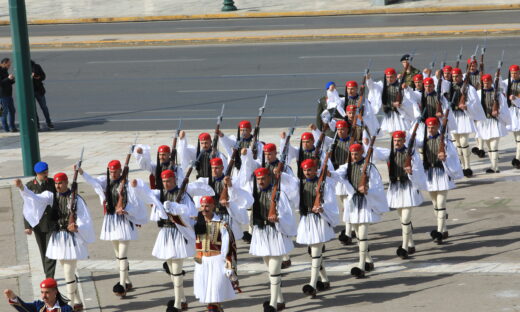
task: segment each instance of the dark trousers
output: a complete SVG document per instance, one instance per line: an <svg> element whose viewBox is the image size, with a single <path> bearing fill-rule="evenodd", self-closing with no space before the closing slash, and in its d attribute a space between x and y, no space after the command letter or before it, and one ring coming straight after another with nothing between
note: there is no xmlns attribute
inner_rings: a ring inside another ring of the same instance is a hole
<svg viewBox="0 0 520 312"><path fill-rule="evenodd" d="M8 131L11 130L16 129L15 124L15 111L14 102L12 97L0 97L0 104L2 107L2 111L3 109L1 120L4 131ZM8 120L9 117L9 126L7 121Z"/></svg>
<svg viewBox="0 0 520 312"><path fill-rule="evenodd" d="M45 95L42 95L35 93L35 98L39 105L44 115L46 122L47 126L48 125L52 123L51 120L48 108L46 102L46 100ZM39 128L39 121L38 114L36 114L38 126Z"/></svg>
<svg viewBox="0 0 520 312"><path fill-rule="evenodd" d="M33 229L33 233L35 236L40 252L42 262L46 278L54 278L56 265L56 260L50 259L46 257L47 246L49 242L52 232L43 232L37 227Z"/></svg>

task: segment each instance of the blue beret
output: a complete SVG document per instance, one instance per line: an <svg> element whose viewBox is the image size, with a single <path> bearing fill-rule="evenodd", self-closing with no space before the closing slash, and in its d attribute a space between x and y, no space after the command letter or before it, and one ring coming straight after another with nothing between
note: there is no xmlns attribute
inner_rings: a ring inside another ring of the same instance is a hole
<svg viewBox="0 0 520 312"><path fill-rule="evenodd" d="M333 85L335 86L335 83L332 81L331 81L327 83L325 89L326 90L328 90L332 84Z"/></svg>
<svg viewBox="0 0 520 312"><path fill-rule="evenodd" d="M40 161L34 165L34 170L36 173L40 173L45 171L48 170L48 164L46 162L42 162Z"/></svg>

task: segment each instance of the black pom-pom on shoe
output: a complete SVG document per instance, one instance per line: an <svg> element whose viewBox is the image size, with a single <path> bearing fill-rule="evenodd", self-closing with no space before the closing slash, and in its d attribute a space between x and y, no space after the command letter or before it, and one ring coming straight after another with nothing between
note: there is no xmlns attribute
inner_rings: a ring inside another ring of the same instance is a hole
<svg viewBox="0 0 520 312"><path fill-rule="evenodd" d="M116 296L123 297L126 295L126 291L124 287L118 282L113 288L113 292Z"/></svg>
<svg viewBox="0 0 520 312"><path fill-rule="evenodd" d="M432 230L430 234L431 238L438 244L442 244L443 238L443 234L437 231L438 230Z"/></svg>
<svg viewBox="0 0 520 312"><path fill-rule="evenodd" d="M308 284L303 286L302 291L303 293L313 298L315 297L317 292L315 288L313 288L310 284L309 286Z"/></svg>
<svg viewBox="0 0 520 312"><path fill-rule="evenodd" d="M338 240L344 245L351 245L352 243L352 238L348 236L345 234L345 230L342 230L339 236L338 235Z"/></svg>
<svg viewBox="0 0 520 312"><path fill-rule="evenodd" d="M366 272L370 272L374 270L375 268L374 263L372 262L365 262L365 270Z"/></svg>
<svg viewBox="0 0 520 312"><path fill-rule="evenodd" d="M252 235L247 231L244 231L243 234L242 240L248 244L250 244L252 239Z"/></svg>
<svg viewBox="0 0 520 312"><path fill-rule="evenodd" d="M404 260L404 259L408 259L409 257L408 253L404 248L403 250L402 246L399 246L397 250L396 251L397 256Z"/></svg>
<svg viewBox="0 0 520 312"><path fill-rule="evenodd" d="M326 282L318 281L317 280L316 289L321 292L322 291L324 291L330 289L330 282Z"/></svg>
<svg viewBox="0 0 520 312"><path fill-rule="evenodd" d="M364 271L357 267L353 267L351 270L351 275L359 279L365 277L365 271Z"/></svg>

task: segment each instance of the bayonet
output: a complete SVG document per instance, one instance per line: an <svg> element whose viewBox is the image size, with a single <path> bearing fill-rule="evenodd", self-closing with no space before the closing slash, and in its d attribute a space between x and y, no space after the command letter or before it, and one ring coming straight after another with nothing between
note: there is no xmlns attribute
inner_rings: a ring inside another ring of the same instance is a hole
<svg viewBox="0 0 520 312"><path fill-rule="evenodd" d="M222 121L225 107L225 104L222 104L221 112L219 116L218 115L217 123L220 127L220 125Z"/></svg>

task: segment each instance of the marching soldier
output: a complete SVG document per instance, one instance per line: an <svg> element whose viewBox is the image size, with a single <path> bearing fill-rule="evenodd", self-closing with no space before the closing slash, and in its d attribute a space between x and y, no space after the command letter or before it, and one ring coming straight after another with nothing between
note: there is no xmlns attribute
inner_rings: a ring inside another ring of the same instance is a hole
<svg viewBox="0 0 520 312"><path fill-rule="evenodd" d="M410 64L410 57L412 57L408 54L406 54L401 57L400 61L403 67L403 70L406 69L403 74L403 77L400 77L401 81L402 81L408 85L412 85L413 80L416 75L421 74L420 70L414 67Z"/></svg>
<svg viewBox="0 0 520 312"><path fill-rule="evenodd" d="M236 146L237 140L239 143L238 147L240 151L244 148L252 149L253 140L252 127L251 123L247 120L243 120L238 124L237 135L236 137L232 135L231 136L227 136L220 132L219 135L221 142L225 149L229 158L233 153L233 148ZM235 169L240 170L241 165L240 156L239 154L235 161ZM256 147L258 151L261 151L263 147L263 143L258 141L256 142L257 146Z"/></svg>
<svg viewBox="0 0 520 312"><path fill-rule="evenodd" d="M195 296L201 303L208 304L207 308L209 312L217 312L224 311L221 305L222 302L234 299L236 295L230 280L234 274L231 262L232 238L229 232L228 224L220 218L218 214L214 213L215 206L215 202L212 196L203 196L200 200L200 208L195 226L196 242L196 247L194 279L194 292Z"/></svg>
<svg viewBox="0 0 520 312"><path fill-rule="evenodd" d="M369 95L368 97L372 106L372 110L376 115L381 109L384 114L381 124L381 129L391 134L392 133L399 130L404 131L410 128L410 121L413 120L413 105L403 94L402 87L398 81L395 69L391 68L387 68L385 71L385 77L382 81L374 82L368 73L367 78L367 86L369 90Z"/></svg>
<svg viewBox="0 0 520 312"><path fill-rule="evenodd" d="M57 282L52 278L48 278L40 283L41 292L40 296L42 300L37 300L32 303L26 303L20 298L10 289L5 289L4 294L7 299L9 304L18 311L23 312L45 312L49 311L64 312L73 312L73 309L66 303L69 301L62 296L58 289Z"/></svg>
<svg viewBox="0 0 520 312"><path fill-rule="evenodd" d="M507 103L511 117L511 125L507 126L507 129L513 133L515 139L516 145L516 154L512 161L512 166L517 169L520 169L520 66L515 64L509 67L509 73L508 78L502 81L503 89L505 92Z"/></svg>
<svg viewBox="0 0 520 312"><path fill-rule="evenodd" d="M304 178L300 180L300 202L299 200L300 221L297 232L296 242L300 244L308 245L311 258L311 274L310 283L303 286L303 292L307 295L314 297L318 291L323 291L330 288L330 283L327 276L322 256L322 251L326 242L334 238L334 232L333 228L337 223L339 219L339 214L335 196L334 195L334 182L330 179L323 179L324 186L319 185L318 169L316 160L312 159L305 159L300 165L304 174ZM322 201L317 207L316 198L320 190L318 188L323 189L322 197Z"/></svg>
<svg viewBox="0 0 520 312"><path fill-rule="evenodd" d="M41 217L47 209L48 206L52 206L53 213L50 217L55 225L51 233L46 253L46 257L50 259L59 260L64 270L64 276L66 284L67 294L74 312L82 311L83 307L77 286L77 280L75 274L78 260L86 259L88 255L87 245L95 241L95 236L92 221L86 204L81 196L76 195L75 202L72 204L71 191L68 187L68 176L64 173L57 173L54 178L56 193L45 191L40 194L36 194L23 185L20 179L15 180L15 184L20 190L24 203L23 210L29 224L34 227L39 222ZM74 209L72 205L76 205Z"/></svg>
<svg viewBox="0 0 520 312"><path fill-rule="evenodd" d="M435 117L431 117L425 120L427 130L423 140L418 140L418 146L422 145L423 164L427 179L427 188L430 195L437 220L437 229L430 232L432 238L436 243L441 244L448 236L446 221L448 216L446 206L448 190L455 188L454 180L462 178L462 172L455 148L450 140L439 133L439 120ZM441 144L446 147L441 150Z"/></svg>
<svg viewBox="0 0 520 312"><path fill-rule="evenodd" d="M363 145L355 143L351 145L349 148L351 158L349 163L340 166L335 172L331 172L331 175L340 183L344 185L348 197L345 203L343 219L345 222L349 222L356 233L359 249L359 264L351 269L351 274L358 278L363 278L366 272L374 270L374 266L373 261L369 253L368 242L368 229L369 225L380 221L383 213L388 211L388 205L381 177L376 167L363 157ZM367 169L366 171L367 185L362 184L363 169L365 161L367 161Z"/></svg>
<svg viewBox="0 0 520 312"><path fill-rule="evenodd" d="M470 83L477 91L481 89L482 87L481 80L482 82L482 77L483 73L480 72L478 68L478 64L476 58L472 57L467 60L467 64L469 71L469 79Z"/></svg>
<svg viewBox="0 0 520 312"><path fill-rule="evenodd" d="M337 135L335 143L332 138L326 138L324 145L329 146L332 144L337 144L331 156L332 167L335 171L342 165L346 163L348 160L350 141L349 132L349 126L347 122L343 120L340 120L336 122ZM348 195L347 189L345 187L343 183L337 183L335 187L335 193L337 197L337 203L341 208L347 207ZM355 234L351 224L347 220L345 223L345 230L342 230L338 238L341 243L345 245L350 245ZM311 128L314 128L313 133L315 136L319 136L320 132L311 125ZM347 218L348 215L344 214Z"/></svg>
<svg viewBox="0 0 520 312"><path fill-rule="evenodd" d="M137 225L141 225L147 223L146 207L138 202L133 188L130 187L126 184L121 186L122 178L122 168L119 160L113 160L108 163L106 177L105 175L94 178L87 173L83 169L79 168L79 172L83 177L86 182L92 186L99 197L104 210L104 215L100 238L101 240L112 241L116 259L118 260L119 282L113 287L113 291L117 296L124 297L128 291L132 289L133 285L129 277L129 264L127 256L130 241L137 239ZM117 209L118 203L122 203L122 208ZM120 201L120 189L123 196Z"/></svg>
<svg viewBox="0 0 520 312"><path fill-rule="evenodd" d="M253 210L253 225L252 238L249 253L255 256L263 257L264 262L268 268L270 279L270 285L271 294L270 301L265 301L263 306L265 312L271 312L283 310L285 307L285 302L281 290L281 278L282 260L283 256L288 254L294 247L291 237L296 235L297 231L292 212L291 204L288 199L298 193L298 188L294 189L292 181L293 178L283 172L279 175L281 180L279 194L273 194L274 190L273 183L269 169L262 167L255 170L253 179L249 178L247 183L248 191L253 194L254 199ZM273 214L270 214L271 200L279 195ZM250 178L251 175L241 170L240 174Z"/></svg>
<svg viewBox="0 0 520 312"><path fill-rule="evenodd" d="M400 219L402 231L402 243L398 248L396 252L397 256L403 259L407 259L409 255L415 253L415 245L413 240L412 221L412 209L421 205L423 200L420 190L427 190L426 181L423 164L419 154L409 147L405 145L406 132L402 131L393 132L390 150L379 148L379 151L385 154L384 160L388 165L389 181L390 181L386 196L389 207L396 210Z"/></svg>
<svg viewBox="0 0 520 312"><path fill-rule="evenodd" d="M485 114L486 119L476 121L476 128L478 136L483 143L487 145L491 167L486 170L486 173L499 173L500 171L498 165L498 146L500 137L506 136L508 133L507 126L511 124L511 116L504 95L494 88L491 74L484 74L482 77L482 88L478 93L479 99ZM494 104L496 99L498 103Z"/></svg>
<svg viewBox="0 0 520 312"><path fill-rule="evenodd" d="M180 189L176 182L174 170L166 169L161 174L163 189L159 190L152 190L137 180L133 180L131 185L135 190L136 195L145 202L153 205L150 217L150 221L155 221L160 229L152 253L153 256L162 260L166 260L167 272L170 276L174 287L174 291L175 299L168 302L168 308L167 312L175 312L188 309L188 306L184 293L183 282L183 263L185 259L194 255L195 237L192 227L194 223L192 220L197 216L197 212L191 196L196 195L204 195L213 193L211 189L206 185L199 183L191 183L187 185L185 193L181 194L181 198L178 203L176 200L180 193Z"/></svg>
<svg viewBox="0 0 520 312"><path fill-rule="evenodd" d="M185 172L192 161L197 161L197 178L202 177L211 177L211 170L210 159L216 157L221 158L224 162L224 166L227 167L227 158L221 152L213 150L211 135L208 133L201 133L198 137L197 148L187 144L187 141L185 131L181 131L179 137L179 143L178 152L181 166Z"/></svg>
<svg viewBox="0 0 520 312"><path fill-rule="evenodd" d="M166 145L159 146L157 152L157 158L156 162L152 162L150 152L150 146L146 145L137 144L133 154L140 169L150 172L150 185L152 189L163 189L161 175L164 170L173 170L175 174L177 184L180 184L184 178L183 169L174 162L176 161L171 158L171 148Z"/></svg>
<svg viewBox="0 0 520 312"><path fill-rule="evenodd" d="M46 257L47 245L55 227L54 221L52 217L57 213L53 209L53 205L48 205L38 223L38 224L33 227L24 218L25 233L28 235L34 234L39 250L45 274L47 278L54 277L55 274L56 260L50 259ZM52 178L49 178L48 164L44 162L39 162L34 165L34 170L36 174L34 179L26 183L26 187L34 193L40 194L46 191L56 194L55 184Z"/></svg>
<svg viewBox="0 0 520 312"><path fill-rule="evenodd" d="M462 71L458 68L453 68L452 73L453 81L450 85L447 96L450 103L450 108L455 120L455 127L449 129L457 147L457 151L462 164L464 176L469 177L473 175L470 162L469 135L476 132L474 121L484 119L484 113L478 97L476 89L468 83L464 84L462 77ZM461 98L464 92L465 102L461 103Z"/></svg>

